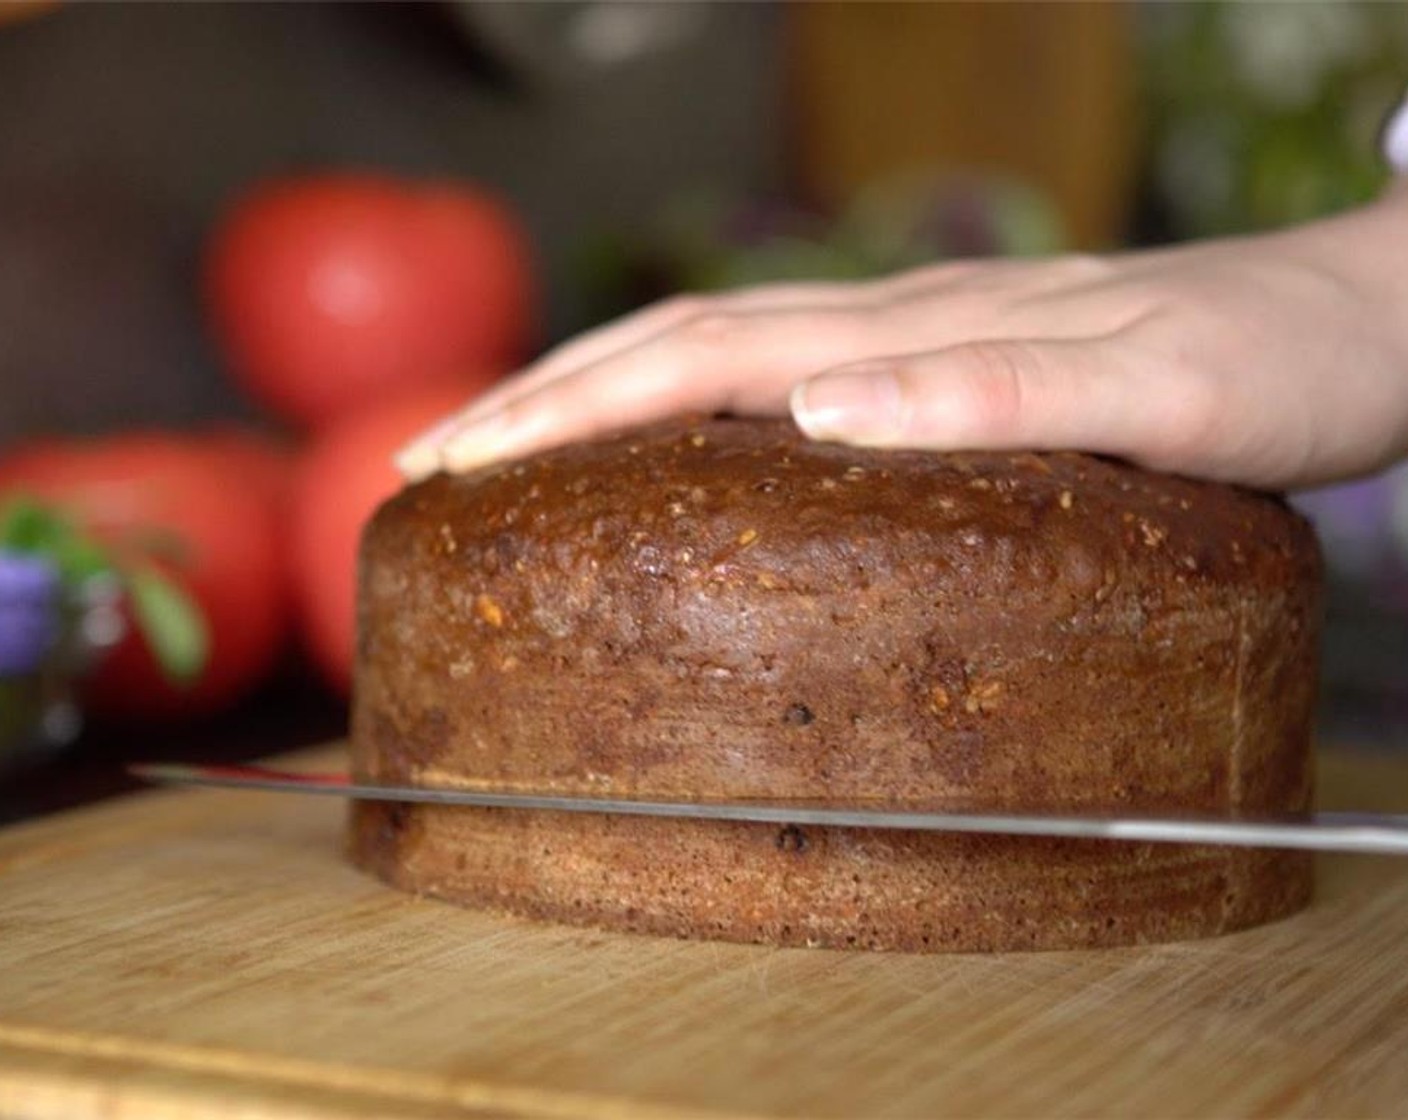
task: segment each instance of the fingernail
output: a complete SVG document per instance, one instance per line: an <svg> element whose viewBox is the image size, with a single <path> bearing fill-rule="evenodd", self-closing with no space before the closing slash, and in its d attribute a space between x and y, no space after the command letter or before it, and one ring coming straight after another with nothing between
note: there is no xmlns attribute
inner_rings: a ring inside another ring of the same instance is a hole
<svg viewBox="0 0 1408 1120"><path fill-rule="evenodd" d="M901 386L890 366L851 368L819 376L798 384L791 393L790 407L794 420L808 437L820 440L836 440L865 445L885 445L897 441L906 429L907 407Z"/></svg>
<svg viewBox="0 0 1408 1120"><path fill-rule="evenodd" d="M418 481L435 472L440 467L440 445L463 421L462 415L456 414L439 421L404 444L393 456L393 462L403 476L412 481Z"/></svg>

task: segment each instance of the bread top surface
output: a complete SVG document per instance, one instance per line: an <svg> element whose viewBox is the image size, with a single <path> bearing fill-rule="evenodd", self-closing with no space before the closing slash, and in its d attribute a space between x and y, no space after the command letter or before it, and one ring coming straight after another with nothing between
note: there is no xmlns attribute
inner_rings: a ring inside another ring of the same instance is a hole
<svg viewBox="0 0 1408 1120"><path fill-rule="evenodd" d="M440 475L402 492L381 509L370 537L420 538L491 575L513 566L530 578L575 572L609 558L625 574L644 581L753 580L766 590L814 591L908 577L940 581L953 594L1022 594L1090 596L1133 570L1155 583L1263 586L1319 578L1318 550L1311 527L1278 498L1233 487L1151 473L1115 461L1074 453L946 453L863 449L806 440L789 421L710 420L668 422L455 477Z"/></svg>

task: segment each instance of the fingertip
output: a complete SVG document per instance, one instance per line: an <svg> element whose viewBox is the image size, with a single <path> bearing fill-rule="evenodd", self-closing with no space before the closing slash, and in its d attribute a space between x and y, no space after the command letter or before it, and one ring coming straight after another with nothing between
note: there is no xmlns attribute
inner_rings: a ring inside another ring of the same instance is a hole
<svg viewBox="0 0 1408 1120"><path fill-rule="evenodd" d="M433 471L438 462L438 447L465 421L465 412L458 411L438 420L409 439L394 453L393 460L404 473L411 471Z"/></svg>
<svg viewBox="0 0 1408 1120"><path fill-rule="evenodd" d="M422 481L436 472L441 466L440 456L435 444L413 442L395 453L392 458L393 464L407 483L414 483Z"/></svg>

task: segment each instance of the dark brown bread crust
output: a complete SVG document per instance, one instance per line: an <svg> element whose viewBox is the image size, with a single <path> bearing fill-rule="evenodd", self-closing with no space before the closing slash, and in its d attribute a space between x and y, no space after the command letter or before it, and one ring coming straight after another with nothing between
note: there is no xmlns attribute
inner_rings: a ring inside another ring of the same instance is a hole
<svg viewBox="0 0 1408 1120"><path fill-rule="evenodd" d="M1276 499L1157 475L1085 456L878 453L806 442L785 422L671 423L458 478L437 477L407 491L381 509L363 541L359 658L353 720L354 768L359 777L400 782L650 796L767 797L1002 809L1293 810L1307 807L1320 571L1312 530ZM1117 944L1219 933L1291 912L1309 897L1310 863L1300 856L1232 850L824 830L365 804L355 812L354 858L404 888L532 915L685 936L901 949L993 949Z"/></svg>

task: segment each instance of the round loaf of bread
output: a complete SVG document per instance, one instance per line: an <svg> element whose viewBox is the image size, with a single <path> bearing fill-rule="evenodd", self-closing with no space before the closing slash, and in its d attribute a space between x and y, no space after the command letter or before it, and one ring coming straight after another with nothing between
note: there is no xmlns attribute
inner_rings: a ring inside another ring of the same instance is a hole
<svg viewBox="0 0 1408 1120"><path fill-rule="evenodd" d="M355 777L391 783L660 799L785 799L825 805L1018 811L1260 813L1308 808L1320 569L1313 531L1278 499L1074 454L946 454L868 451L806 441L787 422L727 421L665 424L410 488L381 508L363 541L352 744ZM351 827L354 859L397 886L469 905L622 930L779 944L931 951L1103 946L1211 935L1283 916L1307 902L1312 871L1305 855L1279 851L773 825L360 802Z"/></svg>

